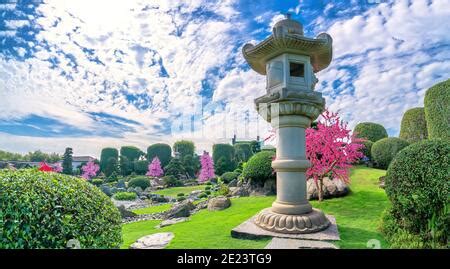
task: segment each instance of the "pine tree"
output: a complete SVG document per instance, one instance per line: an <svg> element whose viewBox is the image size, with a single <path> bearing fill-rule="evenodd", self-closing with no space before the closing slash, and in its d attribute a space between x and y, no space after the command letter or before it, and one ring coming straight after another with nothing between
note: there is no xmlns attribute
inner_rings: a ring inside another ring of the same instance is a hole
<svg viewBox="0 0 450 269"><path fill-rule="evenodd" d="M65 174L71 175L73 173L73 169L72 165L73 157L72 159L73 152L72 148L69 147L65 149L65 152L63 156L63 162L62 167L63 165L63 171L61 171Z"/></svg>

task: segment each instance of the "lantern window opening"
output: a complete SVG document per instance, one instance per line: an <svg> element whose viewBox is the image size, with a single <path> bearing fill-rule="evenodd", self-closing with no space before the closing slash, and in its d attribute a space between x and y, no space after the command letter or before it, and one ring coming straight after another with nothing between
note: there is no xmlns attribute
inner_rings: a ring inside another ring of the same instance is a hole
<svg viewBox="0 0 450 269"><path fill-rule="evenodd" d="M291 62L289 62L290 76L291 77L304 77L305 75L305 67L303 63Z"/></svg>

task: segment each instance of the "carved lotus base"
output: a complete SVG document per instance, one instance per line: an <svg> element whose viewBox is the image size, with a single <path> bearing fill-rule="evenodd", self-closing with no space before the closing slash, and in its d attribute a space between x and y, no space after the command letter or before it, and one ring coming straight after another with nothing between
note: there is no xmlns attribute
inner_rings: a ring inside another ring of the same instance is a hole
<svg viewBox="0 0 450 269"><path fill-rule="evenodd" d="M254 221L256 225L266 230L279 233L296 234L300 234L313 233L318 232L325 229L330 225L330 221L326 217L322 211L315 209L308 213L300 215L288 215L276 213L267 208L263 210L256 216Z"/></svg>

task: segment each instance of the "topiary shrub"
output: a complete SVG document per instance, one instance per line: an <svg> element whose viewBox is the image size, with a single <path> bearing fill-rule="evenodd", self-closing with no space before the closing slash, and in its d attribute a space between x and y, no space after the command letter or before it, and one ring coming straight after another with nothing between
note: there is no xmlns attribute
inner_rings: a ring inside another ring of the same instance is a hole
<svg viewBox="0 0 450 269"><path fill-rule="evenodd" d="M161 166L164 167L169 164L170 158L171 160L172 151L170 145L162 143L158 143L152 145L147 148L147 160L153 160L153 158L157 156L161 163Z"/></svg>
<svg viewBox="0 0 450 269"><path fill-rule="evenodd" d="M178 192L177 197L181 197L186 195L183 193L179 193Z"/></svg>
<svg viewBox="0 0 450 269"><path fill-rule="evenodd" d="M214 144L213 147L213 156L214 166L216 174L220 175L226 172L232 171L236 168L235 159L235 150L233 146L229 144Z"/></svg>
<svg viewBox="0 0 450 269"><path fill-rule="evenodd" d="M262 151L252 156L243 168L242 175L246 180L250 180L251 184L261 185L265 185L264 184L267 180L275 178L271 165L272 160L276 154L271 151Z"/></svg>
<svg viewBox="0 0 450 269"><path fill-rule="evenodd" d="M388 136L386 129L381 125L376 123L368 122L363 122L356 125L353 131L355 133L357 133L357 137L366 139L371 141L375 143L377 141Z"/></svg>
<svg viewBox="0 0 450 269"><path fill-rule="evenodd" d="M21 170L0 170L0 248L38 249L43 248L65 248L70 239L78 239L81 248L119 248L122 241L121 234L121 218L119 212L108 197L98 188L80 178L49 172L41 172L29 169Z"/></svg>
<svg viewBox="0 0 450 269"><path fill-rule="evenodd" d="M429 88L425 94L424 103L425 112L425 116L427 123L428 137L431 139L436 139L440 138L449 141L450 139L450 79L448 79Z"/></svg>
<svg viewBox="0 0 450 269"><path fill-rule="evenodd" d="M177 179L173 176L171 175L167 175L169 176L164 176L162 179L163 185L165 185L167 187L174 187L181 186L183 185L181 181Z"/></svg>
<svg viewBox="0 0 450 269"><path fill-rule="evenodd" d="M206 190L210 190L212 188L210 186L206 186L205 189Z"/></svg>
<svg viewBox="0 0 450 269"><path fill-rule="evenodd" d="M372 141L368 140L367 140L363 142L364 146L364 149L363 147L362 152L364 155L365 156L371 160L372 160L372 156L371 149L374 143Z"/></svg>
<svg viewBox="0 0 450 269"><path fill-rule="evenodd" d="M373 160L378 168L387 169L389 165L399 151L409 145L409 143L402 139L394 137L388 137L390 138L385 138L378 141L374 143L371 149L371 153Z"/></svg>
<svg viewBox="0 0 450 269"><path fill-rule="evenodd" d="M116 200L127 201L131 201L136 199L137 198L137 194L134 192L118 192L114 194L113 197Z"/></svg>
<svg viewBox="0 0 450 269"><path fill-rule="evenodd" d="M442 140L426 140L411 145L399 152L387 170L385 185L386 192L392 204L392 209L390 214L396 222L399 227L413 234L420 236L424 242L436 242L445 245L448 239L449 225L447 206L450 184L450 142Z"/></svg>
<svg viewBox="0 0 450 269"><path fill-rule="evenodd" d="M114 148L105 148L101 150L100 164L100 168L103 173L105 173L106 176L109 176L111 172L112 174L111 168L108 167L108 162L113 162L109 160L111 159L110 158L116 159L116 165L118 161L118 150Z"/></svg>
<svg viewBox="0 0 450 269"><path fill-rule="evenodd" d="M413 143L418 142L422 140L427 139L428 135L427 134L427 126L425 116L424 108L418 107L407 110L404 114L401 122L401 126L400 133L399 137L409 142L409 143Z"/></svg>
<svg viewBox="0 0 450 269"><path fill-rule="evenodd" d="M103 184L104 182L104 180L99 178L94 178L90 181L93 185L98 186L99 186Z"/></svg>
<svg viewBox="0 0 450 269"><path fill-rule="evenodd" d="M150 182L149 178L144 176L139 176L141 177L136 177L132 179L128 182L128 188L134 188L139 187L143 190L144 190L149 187L150 187Z"/></svg>
<svg viewBox="0 0 450 269"><path fill-rule="evenodd" d="M232 181L232 180L237 179L240 174L237 172L227 172L223 174L222 174L220 178L222 181L223 182L227 184Z"/></svg>

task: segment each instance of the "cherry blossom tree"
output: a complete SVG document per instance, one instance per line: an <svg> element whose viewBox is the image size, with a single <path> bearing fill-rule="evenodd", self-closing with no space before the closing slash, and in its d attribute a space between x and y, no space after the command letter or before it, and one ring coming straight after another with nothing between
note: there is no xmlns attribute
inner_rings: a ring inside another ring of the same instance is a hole
<svg viewBox="0 0 450 269"><path fill-rule="evenodd" d="M365 146L361 143L365 141L358 138L352 134L346 123L341 120L337 113L333 113L327 110L322 115L315 128L308 128L306 131L306 153L307 157L311 163L311 167L307 169L306 175L315 181L318 191L319 201L323 201L323 178L328 177L331 179L340 179L347 183L349 180L349 169L353 163L363 156L360 150Z"/></svg>
<svg viewBox="0 0 450 269"><path fill-rule="evenodd" d="M159 177L163 175L164 173L163 169L161 167L161 163L158 157L156 157L158 156L154 157L152 161L148 166L148 172L145 174L148 176L155 177Z"/></svg>
<svg viewBox="0 0 450 269"><path fill-rule="evenodd" d="M51 166L53 166L53 171L59 173L61 173L63 170L62 164L60 162L56 162L58 163L55 163Z"/></svg>
<svg viewBox="0 0 450 269"><path fill-rule="evenodd" d="M39 167L39 169L37 170L47 172L52 172L53 170L51 166L49 165L44 161L42 162L40 162Z"/></svg>
<svg viewBox="0 0 450 269"><path fill-rule="evenodd" d="M90 161L83 166L82 165L81 171L82 169L82 173L81 177L85 179L89 180L93 177L96 176L100 168L99 165L98 165L92 161Z"/></svg>
<svg viewBox="0 0 450 269"><path fill-rule="evenodd" d="M199 176L199 182L205 182L214 177L215 176L214 165L213 161L208 152L204 151L201 157L200 156L201 170Z"/></svg>

